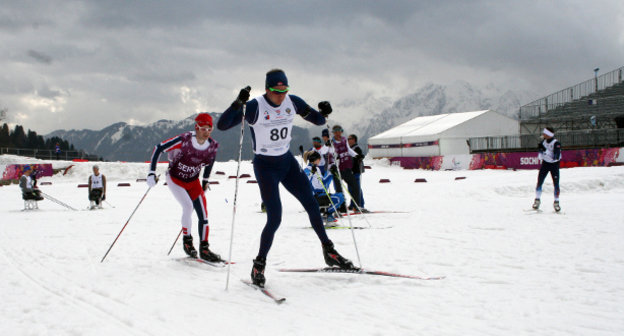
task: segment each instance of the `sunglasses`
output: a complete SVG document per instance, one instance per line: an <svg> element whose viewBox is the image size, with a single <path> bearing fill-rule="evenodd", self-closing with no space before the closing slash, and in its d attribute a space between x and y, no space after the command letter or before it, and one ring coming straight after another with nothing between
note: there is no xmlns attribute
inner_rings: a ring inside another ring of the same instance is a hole
<svg viewBox="0 0 624 336"><path fill-rule="evenodd" d="M285 90L282 90L274 88L269 88L270 91L275 93L278 94L286 94L289 90L288 86Z"/></svg>
<svg viewBox="0 0 624 336"><path fill-rule="evenodd" d="M201 126L197 125L197 128L200 130L205 131L209 131L213 129L213 126L212 125L206 126Z"/></svg>

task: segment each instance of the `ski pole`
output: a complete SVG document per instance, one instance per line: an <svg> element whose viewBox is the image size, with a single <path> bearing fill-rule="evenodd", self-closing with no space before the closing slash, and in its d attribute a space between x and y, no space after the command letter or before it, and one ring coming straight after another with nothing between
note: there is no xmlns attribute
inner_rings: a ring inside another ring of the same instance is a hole
<svg viewBox="0 0 624 336"><path fill-rule="evenodd" d="M349 222L350 229L352 236L357 257L360 268L362 268L362 265L358 248L353 227L352 221L348 211L347 212L347 218ZM330 144L332 151L332 153L331 153L334 158L334 162L336 166L338 174L338 179L339 179L338 183L342 186L341 180L342 182L339 166L339 158L336 159L335 154L335 148L333 144L333 139L330 138ZM326 127L328 131L328 133L332 133L330 131L329 123L326 123ZM345 198L345 202L346 204L346 200ZM349 195L351 198L350 194ZM353 202L356 203L358 202Z"/></svg>
<svg viewBox="0 0 624 336"><path fill-rule="evenodd" d="M304 152L302 144L301 146L300 144L299 148L302 158L302 167L305 167L306 164L305 163Z"/></svg>
<svg viewBox="0 0 624 336"><path fill-rule="evenodd" d="M167 254L169 256L181 234L183 230L183 228L181 228L181 229L173 243L170 249Z"/></svg>
<svg viewBox="0 0 624 336"><path fill-rule="evenodd" d="M110 206L113 208L114 208L116 207L107 201L105 199L104 202L105 202Z"/></svg>
<svg viewBox="0 0 624 336"><path fill-rule="evenodd" d="M101 261L102 262L103 262L110 251L130 221L134 214L137 210L149 192L152 188L153 187L149 187L133 211L128 219L115 239L103 257Z"/></svg>
<svg viewBox="0 0 624 336"><path fill-rule="evenodd" d="M239 181L240 166L241 164L242 150L244 131L245 118L246 110L246 101L242 106L241 131L239 146L238 160L236 176L234 197L233 202L233 210L230 241L228 260L227 274L225 290L227 291L229 286L230 271L231 267L232 253L234 230L235 219L237 202L237 197ZM250 86L246 86L245 90L250 91L251 90Z"/></svg>
<svg viewBox="0 0 624 336"><path fill-rule="evenodd" d="M39 190L41 195L45 196L43 197L53 202L69 209L75 211L77 211L78 210L74 208L47 194Z"/></svg>

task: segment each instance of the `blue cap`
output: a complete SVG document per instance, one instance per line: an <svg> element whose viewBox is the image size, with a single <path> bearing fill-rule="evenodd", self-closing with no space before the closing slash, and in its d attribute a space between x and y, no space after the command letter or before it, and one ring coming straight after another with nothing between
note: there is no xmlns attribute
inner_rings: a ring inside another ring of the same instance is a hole
<svg viewBox="0 0 624 336"><path fill-rule="evenodd" d="M287 78L285 74L282 70L271 70L273 71L269 71L266 75L265 88L269 88L279 86L281 85L288 86L288 82Z"/></svg>
<svg viewBox="0 0 624 336"><path fill-rule="evenodd" d="M24 165L23 167L23 171L25 172L29 170L31 170L31 169L30 165Z"/></svg>

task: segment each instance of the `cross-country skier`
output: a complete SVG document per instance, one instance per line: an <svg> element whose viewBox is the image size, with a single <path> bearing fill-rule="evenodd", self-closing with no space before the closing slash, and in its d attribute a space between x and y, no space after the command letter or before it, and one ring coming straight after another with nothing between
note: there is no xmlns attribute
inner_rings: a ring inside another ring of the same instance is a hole
<svg viewBox="0 0 624 336"><path fill-rule="evenodd" d="M183 248L186 254L191 257L197 257L197 251L194 247L191 232L192 223L191 216L194 209L198 217L198 230L200 239L199 250L199 257L205 260L213 262L222 262L221 257L209 250L209 230L206 199L204 194L210 173L213 166L219 145L215 140L210 137L213 127L212 117L207 113L200 113L195 119L195 131L190 131L164 141L155 146L151 159L150 168L147 178L147 184L151 187L156 186L157 180L155 173L157 162L162 152L168 152L169 165L166 176L167 184L171 192L182 207L182 214ZM204 167L202 183L198 180L202 167Z"/></svg>
<svg viewBox="0 0 624 336"><path fill-rule="evenodd" d="M88 186L90 205L90 209L94 209L97 207L101 209L102 205L101 203L106 197L106 177L99 172L99 166L97 165L92 166L93 174L89 176L88 182Z"/></svg>
<svg viewBox="0 0 624 336"><path fill-rule="evenodd" d="M280 182L302 204L308 215L310 222L322 245L325 262L329 265L344 268L354 268L352 262L344 258L335 250L332 242L326 234L318 206L309 183L299 164L289 150L290 146L292 126L295 116L299 115L308 121L317 125L325 125L325 119L332 111L331 105L325 101L318 104L320 113L311 107L303 100L297 96L287 94L289 90L287 78L283 70L275 69L266 73L265 94L249 101L249 88L242 88L237 98L219 119L217 126L219 130L226 130L240 124L243 114L243 105L246 105L244 118L250 126L254 153L253 165L262 200L266 206L267 220L261 236L259 252L253 263L251 277L254 284L264 287L265 279L264 272L267 256L273 242L274 236L281 222L282 208L278 187Z"/></svg>
<svg viewBox="0 0 624 336"><path fill-rule="evenodd" d="M331 184L333 177L330 173L326 172L323 173L321 169L321 155L316 151L309 151L307 157L308 165L304 170L312 187L316 200L320 206L327 206L326 217L327 223L332 223L337 221L333 214L337 212L337 210L344 202L344 197L342 193L329 194L329 185Z"/></svg>
<svg viewBox="0 0 624 336"><path fill-rule="evenodd" d="M543 129L542 135L544 139L538 146L538 157L542 162L539 172L536 190L536 196L532 207L536 210L539 209L542 190L542 186L547 175L550 172L553 181L554 189L554 209L558 212L561 210L559 202L560 189L559 185L560 173L561 148L561 144L558 140L554 138L554 129L547 127Z"/></svg>

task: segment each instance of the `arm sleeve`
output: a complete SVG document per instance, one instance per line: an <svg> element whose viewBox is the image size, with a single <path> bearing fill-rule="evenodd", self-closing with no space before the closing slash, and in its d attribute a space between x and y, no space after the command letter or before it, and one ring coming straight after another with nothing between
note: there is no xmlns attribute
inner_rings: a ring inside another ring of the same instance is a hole
<svg viewBox="0 0 624 336"><path fill-rule="evenodd" d="M28 189L26 187L27 180L25 176L23 175L19 180L19 186L22 190L24 192L28 191Z"/></svg>
<svg viewBox="0 0 624 336"><path fill-rule="evenodd" d="M176 136L176 137L166 140L162 142L155 146L152 155L150 162L150 168L149 173L155 173L157 164L161 153L174 146L181 142L181 136Z"/></svg>
<svg viewBox="0 0 624 336"><path fill-rule="evenodd" d="M561 157L561 144L557 141L554 147L553 154L554 158L552 159L559 160Z"/></svg>
<svg viewBox="0 0 624 336"><path fill-rule="evenodd" d="M92 189L92 185L91 182L92 178L93 177L89 176L88 181L88 191L90 195Z"/></svg>
<svg viewBox="0 0 624 336"><path fill-rule="evenodd" d="M323 179L323 184L324 184L326 189L328 189L333 179L333 175L326 171L325 175Z"/></svg>
<svg viewBox="0 0 624 336"><path fill-rule="evenodd" d="M103 190L103 194L107 193L106 192L106 179L105 175L102 175Z"/></svg>
<svg viewBox="0 0 624 336"><path fill-rule="evenodd" d="M217 123L217 128L220 130L226 130L231 128L237 125L241 122L242 118L242 105L234 102L220 117ZM250 124L255 124L258 114L258 103L255 99L247 102L246 107L245 120Z"/></svg>
<svg viewBox="0 0 624 336"><path fill-rule="evenodd" d="M347 146L346 145L349 155L353 157L354 157L358 155L358 153L354 151L351 147Z"/></svg>
<svg viewBox="0 0 624 336"><path fill-rule="evenodd" d="M308 105L304 100L297 96L290 95L291 100L296 109L296 113L303 117L305 120L310 122L316 125L323 125L326 123L326 119L319 112Z"/></svg>
<svg viewBox="0 0 624 336"><path fill-rule="evenodd" d="M203 181L208 181L214 164L214 162L209 165L204 167L203 176Z"/></svg>

